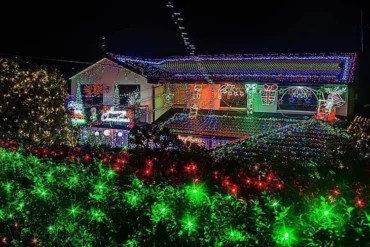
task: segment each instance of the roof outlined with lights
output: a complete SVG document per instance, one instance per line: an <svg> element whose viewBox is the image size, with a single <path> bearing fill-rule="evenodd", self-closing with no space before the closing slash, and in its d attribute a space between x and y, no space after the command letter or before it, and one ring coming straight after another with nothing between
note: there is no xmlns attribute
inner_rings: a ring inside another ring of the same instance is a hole
<svg viewBox="0 0 370 247"><path fill-rule="evenodd" d="M355 53L344 53L342 54L278 54L260 55L256 54L250 55L230 55L208 56L176 57L171 57L163 59L143 59L110 54L108 55L121 64L129 67L140 73L150 79L156 80L179 81L199 81L204 80L204 72L214 81L222 81L285 82L330 83L350 83L354 81L355 66L357 57ZM199 62L206 71L200 71L199 66Z"/></svg>

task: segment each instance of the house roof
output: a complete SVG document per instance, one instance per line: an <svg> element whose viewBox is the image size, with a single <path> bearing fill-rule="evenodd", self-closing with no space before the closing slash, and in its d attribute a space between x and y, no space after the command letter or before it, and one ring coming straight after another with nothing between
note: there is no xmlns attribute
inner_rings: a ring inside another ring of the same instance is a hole
<svg viewBox="0 0 370 247"><path fill-rule="evenodd" d="M344 53L342 54L276 54L262 55L258 54L240 55L196 56L190 57L172 57L161 59L146 59L129 57L111 54L107 55L120 64L134 69L149 79L157 80L176 81L194 81L205 80L205 76L215 81L237 81L270 82L311 82L334 83L349 83L353 82L356 62L356 53Z"/></svg>
<svg viewBox="0 0 370 247"><path fill-rule="evenodd" d="M197 118L189 118L187 114L176 113L173 117L169 119L166 123L173 133L185 135L197 135L221 137L234 138L246 138L262 134L275 129L280 129L291 124L302 121L302 120L278 118L262 118L238 116L216 115L198 115Z"/></svg>

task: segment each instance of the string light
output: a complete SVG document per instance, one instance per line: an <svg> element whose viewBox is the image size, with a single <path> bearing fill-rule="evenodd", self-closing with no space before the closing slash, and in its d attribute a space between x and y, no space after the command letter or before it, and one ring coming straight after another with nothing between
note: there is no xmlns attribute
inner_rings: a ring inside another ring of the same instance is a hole
<svg viewBox="0 0 370 247"><path fill-rule="evenodd" d="M298 55L240 55L179 57L154 60L147 60L110 54L116 59L125 64L129 64L135 67L142 67L145 65L145 75L149 77L174 81L191 80L196 81L209 80L228 81L242 81L249 80L263 82L303 82L326 83L348 83L353 82L356 59L356 54L344 54L323 56L314 54L297 56ZM198 62L203 67L199 70Z"/></svg>
<svg viewBox="0 0 370 247"><path fill-rule="evenodd" d="M1 70L0 77L1 84L0 93L5 100L0 100L0 112L2 117L0 119L0 136L5 139L20 139L26 143L35 143L48 146L56 143L73 145L77 143L75 132L71 127L67 110L65 106L65 88L66 82L58 72L38 67L30 68L13 60L4 59L0 58L0 66Z"/></svg>

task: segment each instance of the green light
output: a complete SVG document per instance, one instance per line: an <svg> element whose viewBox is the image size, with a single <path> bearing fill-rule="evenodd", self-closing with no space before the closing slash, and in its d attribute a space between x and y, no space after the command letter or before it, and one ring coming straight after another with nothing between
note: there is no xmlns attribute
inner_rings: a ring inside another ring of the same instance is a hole
<svg viewBox="0 0 370 247"><path fill-rule="evenodd" d="M73 204L69 210L68 209L70 216L71 214L74 218L75 217L83 211L81 210L80 210L79 206L74 206Z"/></svg>
<svg viewBox="0 0 370 247"><path fill-rule="evenodd" d="M329 211L326 210L324 213L325 216L329 214Z"/></svg>
<svg viewBox="0 0 370 247"><path fill-rule="evenodd" d="M187 186L186 188L186 192L191 202L195 204L200 204L207 200L209 201L208 195L207 194L203 187L204 187L203 185L199 184L194 184L191 186Z"/></svg>
<svg viewBox="0 0 370 247"><path fill-rule="evenodd" d="M195 217L188 215L182 220L183 224L183 227L187 230L189 234L194 231L196 230L196 221Z"/></svg>
<svg viewBox="0 0 370 247"><path fill-rule="evenodd" d="M242 233L238 231L231 228L230 230L229 228L229 233L230 235L226 238L230 241L243 241L245 238Z"/></svg>
<svg viewBox="0 0 370 247"><path fill-rule="evenodd" d="M111 178L115 177L116 174L114 170L109 170L107 174L108 177Z"/></svg>
<svg viewBox="0 0 370 247"><path fill-rule="evenodd" d="M274 239L278 245L291 246L295 241L296 243L297 239L292 230L293 229L283 226L278 228L277 227L274 231L275 233L273 239L274 237Z"/></svg>
<svg viewBox="0 0 370 247"><path fill-rule="evenodd" d="M55 227L54 226L50 226L48 227L48 231L50 234L54 233L55 229Z"/></svg>
<svg viewBox="0 0 370 247"><path fill-rule="evenodd" d="M102 222L105 217L105 213L101 210L99 209L91 208L89 212L91 216L90 217L91 220L99 222Z"/></svg>
<svg viewBox="0 0 370 247"><path fill-rule="evenodd" d="M10 182L5 182L7 183L3 184L3 186L6 192L9 193L11 192L12 187L12 183Z"/></svg>

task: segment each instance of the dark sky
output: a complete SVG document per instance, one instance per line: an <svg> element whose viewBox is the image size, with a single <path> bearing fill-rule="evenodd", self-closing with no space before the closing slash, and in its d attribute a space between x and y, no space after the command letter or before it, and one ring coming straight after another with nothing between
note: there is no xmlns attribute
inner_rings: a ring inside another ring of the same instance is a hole
<svg viewBox="0 0 370 247"><path fill-rule="evenodd" d="M124 55L148 57L158 57L178 55L187 55L179 33L170 16L165 0L141 0L91 1L50 1L46 4L36 1L14 2L1 7L0 53L8 53L26 56L49 57L74 60L91 61L101 54L98 48L102 35L107 37L108 51ZM249 1L173 0L177 11L182 13L190 39L197 49L198 54L289 52L299 53L310 52L355 52L360 50L360 9L352 0L343 5L338 1ZM81 65L55 64L63 70ZM370 11L365 10L365 22L370 24ZM370 39L370 29L366 29L365 39ZM370 49L370 42L366 42Z"/></svg>

